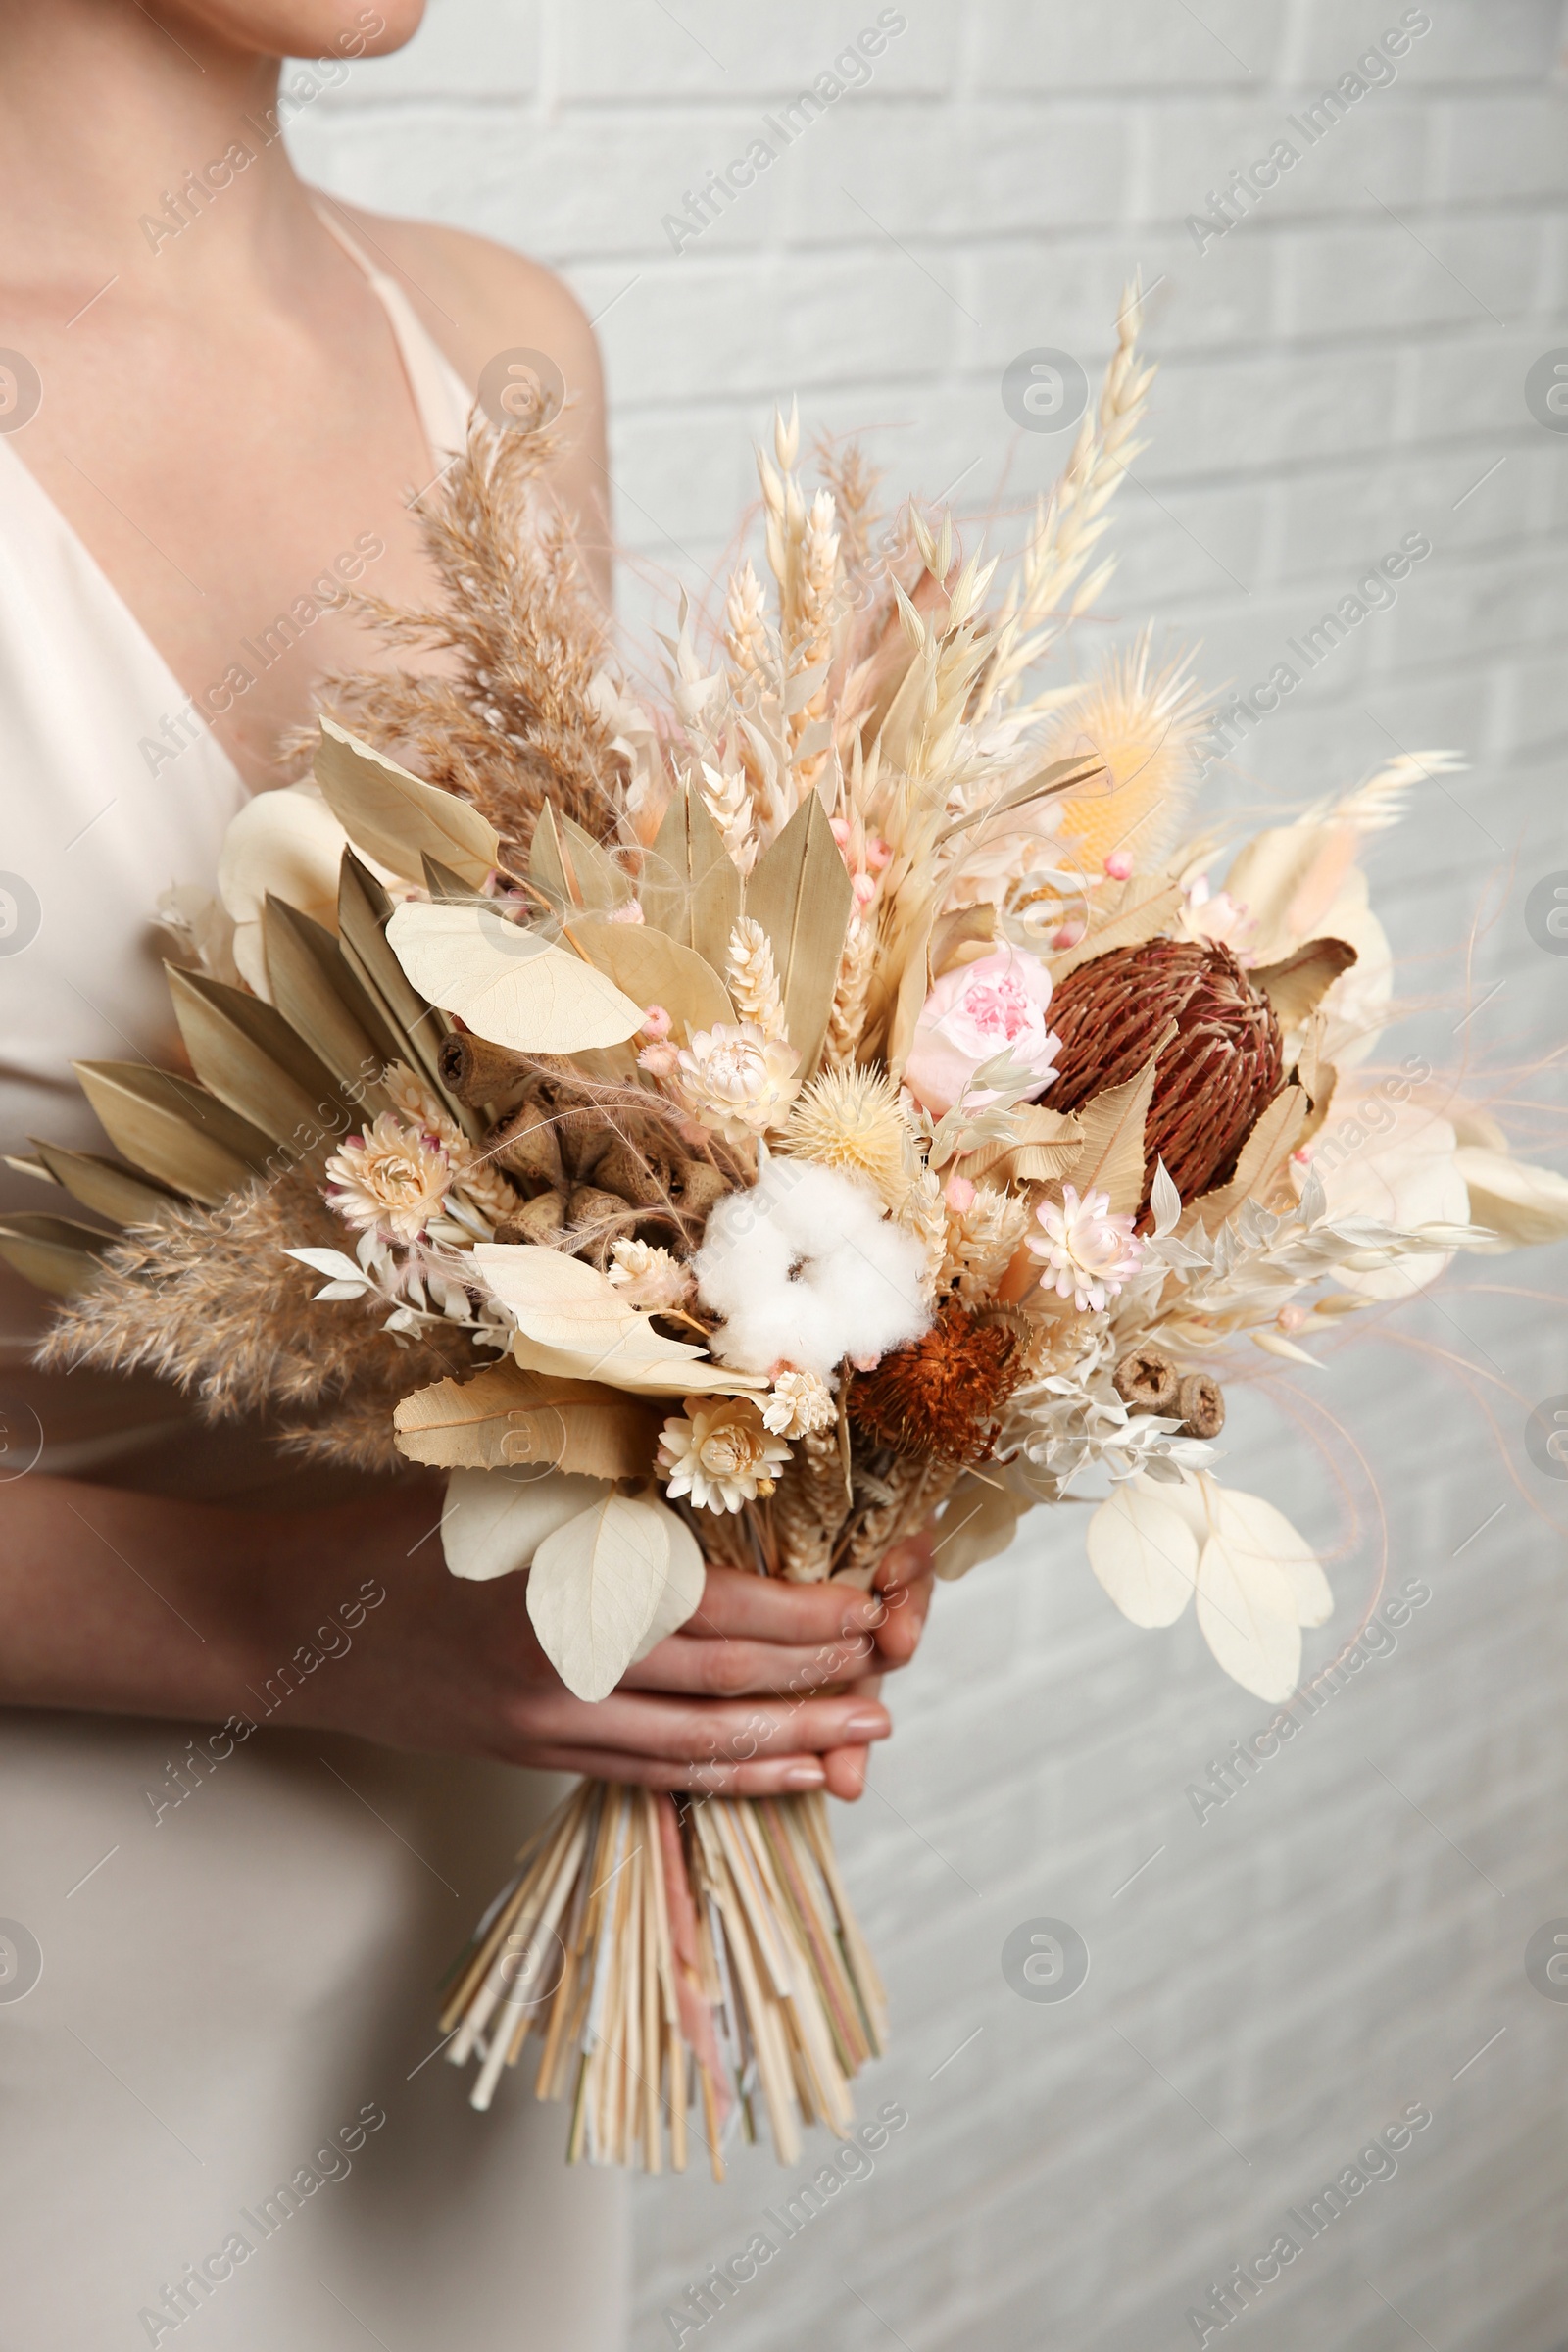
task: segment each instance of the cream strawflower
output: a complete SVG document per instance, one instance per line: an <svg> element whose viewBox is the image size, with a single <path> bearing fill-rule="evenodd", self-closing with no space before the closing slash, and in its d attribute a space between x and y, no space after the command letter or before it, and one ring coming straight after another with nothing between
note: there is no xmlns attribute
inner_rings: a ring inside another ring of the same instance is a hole
<svg viewBox="0 0 1568 2352"><path fill-rule="evenodd" d="M403 1126L391 1113L382 1113L362 1136L350 1139L327 1160L328 1196L336 1211L358 1230L381 1230L402 1243L414 1243L440 1208L453 1180L449 1158L435 1139Z"/></svg>
<svg viewBox="0 0 1568 2352"><path fill-rule="evenodd" d="M826 1427L837 1419L838 1408L829 1387L813 1372L785 1371L775 1379L770 1396L762 1409L762 1420L767 1430L783 1438L797 1438Z"/></svg>
<svg viewBox="0 0 1568 2352"><path fill-rule="evenodd" d="M503 1171L476 1147L450 1116L429 1082L408 1064L398 1061L387 1066L380 1083L401 1121L408 1127L423 1131L440 1145L451 1169L451 1182L492 1225L516 1212L521 1199Z"/></svg>
<svg viewBox="0 0 1568 2352"><path fill-rule="evenodd" d="M738 1142L782 1126L797 1091L798 1053L783 1040L768 1040L760 1027L746 1021L740 1025L716 1024L711 1030L693 1033L690 1046L679 1053L677 1084L688 1108L699 1121L728 1141Z"/></svg>
<svg viewBox="0 0 1568 2352"><path fill-rule="evenodd" d="M646 1312L684 1306L696 1288L691 1268L663 1248L622 1236L612 1245L612 1261L606 1270L611 1283L622 1292L627 1303Z"/></svg>
<svg viewBox="0 0 1568 2352"><path fill-rule="evenodd" d="M1047 1200L1040 1202L1035 1213L1044 1235L1029 1237L1027 1249L1044 1259L1055 1279L1053 1287L1060 1298L1072 1298L1077 1311L1101 1311L1142 1264L1143 1245L1134 1234L1132 1213L1111 1213L1108 1193L1091 1189L1081 1200L1073 1185L1064 1183L1062 1207Z"/></svg>
<svg viewBox="0 0 1568 2352"><path fill-rule="evenodd" d="M736 1513L749 1500L773 1494L776 1482L772 1471L790 1459L790 1447L767 1432L759 1405L750 1398L685 1398L686 1417L666 1420L660 1441L659 1473L667 1479L670 1498L689 1495L695 1507Z"/></svg>

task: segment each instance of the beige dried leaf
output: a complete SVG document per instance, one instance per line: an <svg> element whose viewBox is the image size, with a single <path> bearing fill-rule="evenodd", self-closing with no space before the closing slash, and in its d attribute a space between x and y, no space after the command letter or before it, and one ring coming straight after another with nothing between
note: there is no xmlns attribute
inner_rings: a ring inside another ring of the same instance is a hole
<svg viewBox="0 0 1568 2352"><path fill-rule="evenodd" d="M722 979L702 956L662 931L647 925L579 918L568 923L567 936L583 957L613 981L626 998L644 1008L658 1004L670 1014L678 1043L689 1044L693 1032L734 1022L737 1014Z"/></svg>
<svg viewBox="0 0 1568 2352"><path fill-rule="evenodd" d="M500 842L491 824L470 803L417 778L327 717L322 716L314 771L329 809L361 852L411 881L421 882L426 856L447 867L470 888L477 889L500 861Z"/></svg>
<svg viewBox="0 0 1568 2352"><path fill-rule="evenodd" d="M449 1473L441 1525L443 1553L450 1572L466 1581L487 1581L528 1567L540 1542L599 1500L606 1491L601 1481L559 1473L503 1475L490 1471L459 1467Z"/></svg>
<svg viewBox="0 0 1568 2352"><path fill-rule="evenodd" d="M643 1023L645 1011L592 964L512 922L488 906L406 903L394 909L385 937L408 978L426 1000L461 1017L479 1037L520 1053L564 1054L617 1044L633 1036Z"/></svg>
<svg viewBox="0 0 1568 2352"><path fill-rule="evenodd" d="M1162 1038L1145 1065L1133 1078L1092 1099L1081 1109L1082 1142L1070 1168L1064 1172L1082 1199L1092 1187L1106 1192L1113 1214L1137 1210L1143 1196L1145 1161L1145 1127L1154 1084L1158 1054L1167 1039Z"/></svg>
<svg viewBox="0 0 1568 2352"><path fill-rule="evenodd" d="M746 886L746 913L761 925L770 943L790 1041L800 1057L798 1071L803 1081L811 1075L819 1058L833 1002L843 948L854 902L853 885L819 798L813 789L757 864Z"/></svg>
<svg viewBox="0 0 1568 2352"><path fill-rule="evenodd" d="M612 1493L545 1538L533 1554L527 1592L528 1613L546 1653L575 1696L593 1702L608 1696L657 1627L657 1639L686 1619L701 1601L704 1578L701 1554L688 1535L664 1504Z"/></svg>
<svg viewBox="0 0 1568 2352"><path fill-rule="evenodd" d="M646 1475L655 1455L660 1424L658 1414L603 1384L542 1376L506 1359L466 1381L447 1379L416 1393L398 1404L394 1417L399 1451L429 1465L495 1469L544 1462L567 1473L612 1480Z"/></svg>

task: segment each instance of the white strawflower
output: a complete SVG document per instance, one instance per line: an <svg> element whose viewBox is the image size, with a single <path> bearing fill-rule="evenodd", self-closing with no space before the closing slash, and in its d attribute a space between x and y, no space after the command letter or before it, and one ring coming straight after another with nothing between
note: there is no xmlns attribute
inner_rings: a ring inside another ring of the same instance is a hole
<svg viewBox="0 0 1568 2352"><path fill-rule="evenodd" d="M427 1080L405 1062L397 1061L387 1066L380 1083L399 1118L410 1128L421 1130L438 1142L448 1160L452 1187L463 1194L492 1226L515 1212L521 1199L507 1177L458 1126Z"/></svg>
<svg viewBox="0 0 1568 2352"><path fill-rule="evenodd" d="M1091 1189L1081 1200L1073 1185L1064 1183L1062 1207L1044 1199L1035 1211L1044 1235L1028 1237L1027 1249L1044 1259L1054 1277L1054 1287L1058 1297L1072 1298L1077 1311L1101 1311L1142 1264L1143 1245L1134 1233L1134 1215L1111 1211L1107 1193Z"/></svg>
<svg viewBox="0 0 1568 2352"><path fill-rule="evenodd" d="M607 1270L609 1281L622 1292L628 1304L648 1312L683 1307L696 1288L690 1267L664 1249L629 1237L616 1238L612 1247L612 1261Z"/></svg>
<svg viewBox="0 0 1568 2352"><path fill-rule="evenodd" d="M687 1106L700 1122L728 1141L738 1142L782 1126L797 1090L798 1053L783 1040L769 1040L759 1026L745 1021L739 1025L717 1024L710 1030L694 1032L689 1048L679 1051L676 1083Z"/></svg>
<svg viewBox="0 0 1568 2352"><path fill-rule="evenodd" d="M784 1371L775 1379L770 1396L762 1409L763 1424L770 1432L785 1438L799 1438L836 1422L838 1409L830 1389L816 1374L809 1372Z"/></svg>
<svg viewBox="0 0 1568 2352"><path fill-rule="evenodd" d="M720 1361L769 1376L781 1369L815 1373L824 1383L845 1357L873 1359L925 1332L932 1318L924 1295L925 1253L919 1240L883 1216L879 1199L869 1186L845 1174L794 1158L772 1157L754 1188L731 1193L714 1205L693 1265L702 1303L724 1318L710 1345Z"/></svg>
<svg viewBox="0 0 1568 2352"><path fill-rule="evenodd" d="M437 1213L452 1183L452 1171L444 1150L433 1136L408 1128L387 1111L360 1136L350 1139L327 1159L328 1198L336 1211L359 1231L382 1231L404 1244L415 1242Z"/></svg>
<svg viewBox="0 0 1568 2352"><path fill-rule="evenodd" d="M789 1446L767 1432L760 1410L752 1398L685 1398L686 1417L666 1420L660 1441L659 1474L667 1478L670 1498L689 1495L695 1507L736 1513L748 1501L773 1494L777 1482L772 1472L791 1458Z"/></svg>

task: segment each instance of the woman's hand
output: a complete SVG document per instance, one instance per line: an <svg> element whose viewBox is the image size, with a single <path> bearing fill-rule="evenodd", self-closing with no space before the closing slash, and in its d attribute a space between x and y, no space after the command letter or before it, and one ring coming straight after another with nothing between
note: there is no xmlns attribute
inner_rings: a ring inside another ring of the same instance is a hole
<svg viewBox="0 0 1568 2352"><path fill-rule="evenodd" d="M507 1761L669 1789L756 1795L822 1788L850 1799L862 1790L869 1745L893 1728L878 1695L882 1673L913 1656L929 1599L928 1548L915 1544L890 1555L871 1593L830 1585L793 1586L724 1568L709 1568L704 1597L692 1619L634 1667L608 1699L585 1702L566 1690L543 1653L528 1618L522 1575L475 1585L452 1579L437 1555L387 1580L388 1599L360 1638L359 1655L310 1696L314 1719L402 1746L485 1753Z"/></svg>
<svg viewBox="0 0 1568 2352"><path fill-rule="evenodd" d="M331 1511L278 1514L221 1509L37 1477L8 1491L0 1554L0 1701L219 1722L233 1714L278 1727L326 1727L405 1749L479 1755L663 1788L756 1794L820 1786L849 1798L862 1789L868 1746L892 1728L878 1695L881 1674L912 1657L929 1601L928 1546L901 1545L882 1566L872 1594L829 1585L796 1587L712 1568L699 1611L601 1702L581 1702L564 1690L534 1637L520 1575L473 1585L449 1575L436 1539L440 1491L423 1481Z"/></svg>

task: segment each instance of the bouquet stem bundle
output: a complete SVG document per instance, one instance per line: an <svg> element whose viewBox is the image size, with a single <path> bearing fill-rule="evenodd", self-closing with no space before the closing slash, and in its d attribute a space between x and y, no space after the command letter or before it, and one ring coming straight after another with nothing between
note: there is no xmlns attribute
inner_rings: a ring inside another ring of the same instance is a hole
<svg viewBox="0 0 1568 2352"><path fill-rule="evenodd" d="M644 1789L582 1782L519 1857L516 1873L487 1913L456 1971L442 2019L452 2064L480 2061L469 2104L487 2109L504 2067L517 2065L530 2033L541 2036L535 2095L573 2102L567 2159L646 2167L686 2169L690 2129L707 2146L715 2180L724 2178L723 2148L735 2129L755 2140L760 2107L781 2163L799 2160L802 2129L819 2120L842 2136L853 2123L850 2081L884 2046L884 1991L843 1890L820 1794L765 1799L676 1800Z"/></svg>

